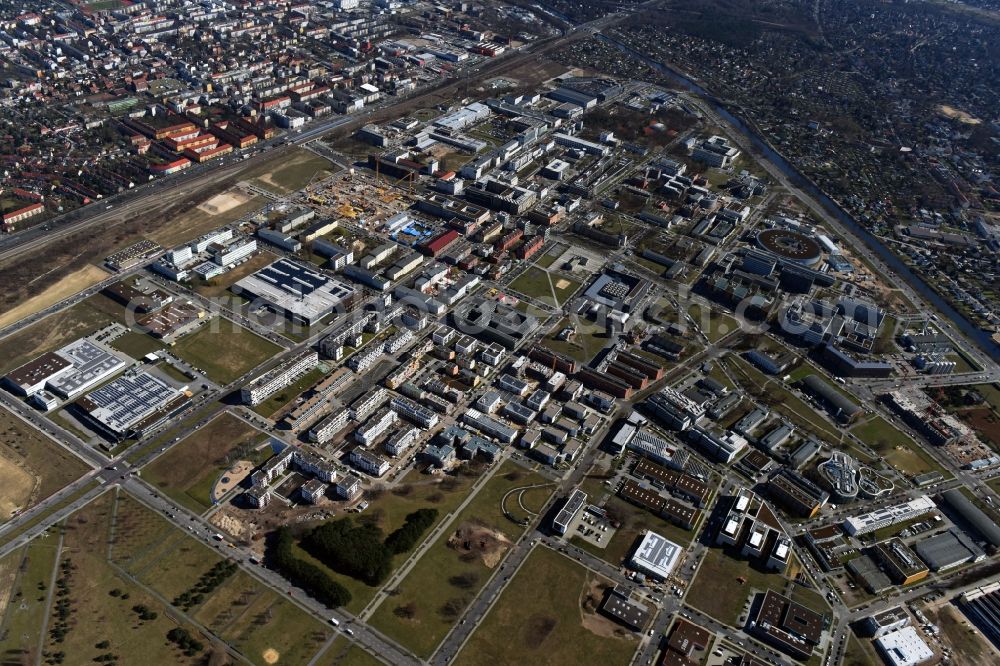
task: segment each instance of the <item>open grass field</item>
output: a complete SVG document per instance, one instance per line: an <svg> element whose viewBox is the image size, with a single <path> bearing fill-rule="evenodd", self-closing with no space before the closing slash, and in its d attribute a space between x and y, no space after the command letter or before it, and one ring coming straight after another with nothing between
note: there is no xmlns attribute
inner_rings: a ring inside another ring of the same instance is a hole
<svg viewBox="0 0 1000 666"><path fill-rule="evenodd" d="M524 563L456 658L456 663L462 666L490 665L499 663L540 664L555 666L585 664L624 665L629 663L637 645L635 636L593 610L601 601L604 587L611 586L610 582L598 577L572 560L548 548L537 547Z"/></svg>
<svg viewBox="0 0 1000 666"><path fill-rule="evenodd" d="M546 335L543 341L543 346L557 352L565 354L582 363L586 363L608 344L610 340L606 337L604 327L593 324L585 319L578 318L575 322L577 332L569 341L556 339L561 330L571 323L570 318L564 318Z"/></svg>
<svg viewBox="0 0 1000 666"><path fill-rule="evenodd" d="M244 654L254 663L265 664L276 655L282 663L306 663L330 635L327 628L273 591L242 572L237 572L187 610L196 620ZM112 547L112 560L165 600L172 600L195 587L199 579L222 559L218 553L188 535L128 496L120 495L114 510L114 541Z"/></svg>
<svg viewBox="0 0 1000 666"><path fill-rule="evenodd" d="M211 491L218 478L238 459L252 459L261 455L251 450L268 438L265 434L237 417L225 412L177 444L142 470L144 478L180 504L198 513L206 510L212 506Z"/></svg>
<svg viewBox="0 0 1000 666"><path fill-rule="evenodd" d="M140 360L147 354L151 353L158 352L164 349L164 345L150 335L136 331L130 331L117 339L110 343L111 347L135 359Z"/></svg>
<svg viewBox="0 0 1000 666"><path fill-rule="evenodd" d="M13 511L30 507L82 476L89 469L81 460L37 430L21 420L8 410L0 408L0 523L6 521Z"/></svg>
<svg viewBox="0 0 1000 666"><path fill-rule="evenodd" d="M790 391L778 380L765 375L740 356L730 354L725 361L736 379L757 399L763 401L773 409L783 414L800 429L813 434L821 439L835 444L841 442L841 434L837 427L821 418L808 404Z"/></svg>
<svg viewBox="0 0 1000 666"><path fill-rule="evenodd" d="M185 612L242 653L254 664L270 664L277 655L279 663L307 663L331 633L322 623L310 617L278 593L264 586L239 570ZM203 575L223 559L217 552L192 538L127 495L120 495L105 519L109 525L113 520L113 539L111 561L134 577L149 591L169 603L179 595L192 590ZM185 609L174 609L172 613L180 613Z"/></svg>
<svg viewBox="0 0 1000 666"><path fill-rule="evenodd" d="M359 645L349 642L345 636L340 635L329 647L318 662L316 666L381 666L382 662L367 652Z"/></svg>
<svg viewBox="0 0 1000 666"><path fill-rule="evenodd" d="M70 562L70 572L66 579L69 604L66 633L63 640L57 642L53 635L46 636L44 649L49 652L64 651L76 663L87 663L100 654L116 654L121 664L199 664L215 648L209 647L197 657L186 657L171 643L165 640L167 632L179 624L169 613L168 607L141 586L122 576L117 568L107 560L109 527L114 497L111 493L103 495L67 519L62 559ZM154 619L141 620L135 610L136 606L143 606L156 614ZM179 623L194 636L200 638L198 629L181 618ZM110 647L98 649L95 645L107 640ZM210 642L207 637L200 640L208 647Z"/></svg>
<svg viewBox="0 0 1000 666"><path fill-rule="evenodd" d="M509 289L516 291L550 305L558 307L568 300L579 288L581 283L575 280L558 275L554 275L536 266L531 266L509 284Z"/></svg>
<svg viewBox="0 0 1000 666"><path fill-rule="evenodd" d="M280 347L242 327L232 322L216 318L193 333L182 338L173 348L174 354L204 371L212 380L223 385L228 384L259 365L280 351Z"/></svg>
<svg viewBox="0 0 1000 666"><path fill-rule="evenodd" d="M88 264L21 303L0 313L0 329L47 308L107 278L109 273L94 265Z"/></svg>
<svg viewBox="0 0 1000 666"><path fill-rule="evenodd" d="M404 524L407 515L422 508L436 508L439 513L437 522L425 534L430 534L437 525L464 500L473 480L468 476L444 478L422 474L412 469L392 491L382 492L370 500L370 506L360 518L376 522L385 535L390 533ZM344 607L348 612L358 613L368 605L378 592L377 588L331 570L296 545L295 551L298 558L308 561L325 570L332 578L346 587L352 595L352 601ZM394 571L410 557L411 551L394 556L393 563Z"/></svg>
<svg viewBox="0 0 1000 666"><path fill-rule="evenodd" d="M547 483L543 477L507 461L480 490L474 498L422 556L415 566L397 587L397 594L385 600L370 618L372 625L422 657L428 657L457 621L465 607L485 584L493 571L511 547L524 532L525 528L505 517L501 505L502 498L512 489ZM517 506L516 497L510 496L508 509L514 516L523 516L524 512Z"/></svg>
<svg viewBox="0 0 1000 666"><path fill-rule="evenodd" d="M850 432L873 449L893 467L907 475L914 475L931 471L938 471L946 476L950 476L930 455L926 453L908 436L897 429L881 417L875 416L866 422L852 428Z"/></svg>
<svg viewBox="0 0 1000 666"><path fill-rule="evenodd" d="M8 555L0 563L0 652L2 663L35 663L40 657L38 653L40 629L48 608L47 592L51 586L53 573L57 562L57 551L59 539L59 529L50 529L47 535L34 539L24 547Z"/></svg>
<svg viewBox="0 0 1000 666"><path fill-rule="evenodd" d="M335 167L330 161L307 150L300 148L289 152L280 165L269 164L249 172L244 176L257 185L278 194L286 194L301 189L313 181L327 177Z"/></svg>
<svg viewBox="0 0 1000 666"><path fill-rule="evenodd" d="M860 639L852 633L848 634L849 638L842 662L842 666L868 666L869 664L878 663L879 659L874 647L869 639Z"/></svg>
<svg viewBox="0 0 1000 666"><path fill-rule="evenodd" d="M719 312L711 308L707 308L695 302L688 309L688 313L706 336L710 342L714 343L739 328L739 322L733 317L725 313Z"/></svg>
<svg viewBox="0 0 1000 666"><path fill-rule="evenodd" d="M750 595L757 591L764 591L769 588L782 591L788 580L776 573L765 573L749 563L746 559L731 557L721 548L711 548L707 552L687 593L686 602L726 624L735 625ZM746 581L741 583L741 578Z"/></svg>

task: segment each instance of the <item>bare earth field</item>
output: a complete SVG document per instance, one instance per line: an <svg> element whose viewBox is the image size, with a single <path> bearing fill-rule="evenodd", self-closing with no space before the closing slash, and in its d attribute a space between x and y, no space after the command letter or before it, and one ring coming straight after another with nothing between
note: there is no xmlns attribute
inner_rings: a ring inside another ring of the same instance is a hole
<svg viewBox="0 0 1000 666"><path fill-rule="evenodd" d="M0 523L10 517L12 511L30 507L83 475L87 468L84 463L41 433L26 424L6 409L0 409Z"/></svg>
<svg viewBox="0 0 1000 666"><path fill-rule="evenodd" d="M148 236L165 247L169 247L201 235L211 230L234 221L264 206L266 198L256 195L251 195L237 188L232 188L213 196L172 219L170 223L162 226Z"/></svg>
<svg viewBox="0 0 1000 666"><path fill-rule="evenodd" d="M47 308L103 280L108 277L108 273L96 266L89 264L68 275L22 303L10 309L0 313L0 328L5 327L25 317L29 316Z"/></svg>

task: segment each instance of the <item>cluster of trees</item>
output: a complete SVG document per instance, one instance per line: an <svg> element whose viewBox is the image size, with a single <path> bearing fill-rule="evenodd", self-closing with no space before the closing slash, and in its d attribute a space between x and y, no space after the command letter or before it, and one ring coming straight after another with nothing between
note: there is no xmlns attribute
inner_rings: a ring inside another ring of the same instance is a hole
<svg viewBox="0 0 1000 666"><path fill-rule="evenodd" d="M408 551L415 545L423 534L437 519L438 511L431 507L410 513L402 526L383 540L383 532L374 524L357 524L349 518L332 521L318 527L308 534L302 542L304 548L332 569L373 586L378 585L386 579L391 571L393 555Z"/></svg>
<svg viewBox="0 0 1000 666"><path fill-rule="evenodd" d="M349 603L352 597L349 591L331 578L321 569L310 563L296 558L293 551L294 539L288 528L281 528L276 532L270 545L269 558L277 570L295 585L309 591L310 595L328 606L337 607Z"/></svg>
<svg viewBox="0 0 1000 666"><path fill-rule="evenodd" d="M173 600L172 604L186 611L200 604L206 596L210 594L237 571L238 565L232 560L219 561L208 571L202 575L191 589L181 594Z"/></svg>
<svg viewBox="0 0 1000 666"><path fill-rule="evenodd" d="M158 615L155 611L153 611L146 606L141 604L139 604L132 607L133 612L137 614L142 621L152 621L157 619Z"/></svg>
<svg viewBox="0 0 1000 666"><path fill-rule="evenodd" d="M178 646L186 656L192 657L204 650L204 644L194 637L185 629L181 627L176 627L167 632L167 639Z"/></svg>
<svg viewBox="0 0 1000 666"><path fill-rule="evenodd" d="M424 508L409 514L406 518L404 525L393 532L386 538L384 545L394 554L399 554L407 552L415 546L424 532L434 524L439 513L437 509L431 508Z"/></svg>
<svg viewBox="0 0 1000 666"><path fill-rule="evenodd" d="M383 545L383 533L376 525L355 523L350 517L324 523L306 535L302 542L303 548L332 569L373 586L380 584L390 574L392 553Z"/></svg>
<svg viewBox="0 0 1000 666"><path fill-rule="evenodd" d="M69 619L72 613L69 584L74 567L68 558L61 561L59 566L60 574L55 582L56 590L56 601L54 605L55 621L50 631L50 636L55 643L62 643L69 631Z"/></svg>

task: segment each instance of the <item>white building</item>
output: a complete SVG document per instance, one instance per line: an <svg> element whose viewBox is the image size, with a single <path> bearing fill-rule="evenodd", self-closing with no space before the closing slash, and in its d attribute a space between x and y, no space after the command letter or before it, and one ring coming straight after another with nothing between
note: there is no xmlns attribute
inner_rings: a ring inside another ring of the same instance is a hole
<svg viewBox="0 0 1000 666"><path fill-rule="evenodd" d="M391 467L390 463L379 455L360 448L355 448L351 453L349 459L351 464L356 468L373 476L380 477L384 475Z"/></svg>
<svg viewBox="0 0 1000 666"><path fill-rule="evenodd" d="M934 653L912 626L907 626L879 637L874 641L882 657L889 666L914 666L932 658Z"/></svg>
<svg viewBox="0 0 1000 666"><path fill-rule="evenodd" d="M630 563L632 567L658 580L666 580L676 566L682 550L679 545L654 532L648 531L645 535L636 550Z"/></svg>
<svg viewBox="0 0 1000 666"><path fill-rule="evenodd" d="M241 400L246 404L253 406L261 403L274 393L290 385L315 367L319 362L318 353L314 350L309 349L301 352L255 379L241 389Z"/></svg>
<svg viewBox="0 0 1000 666"><path fill-rule="evenodd" d="M919 517L936 509L934 502L927 496L923 495L905 503L884 508L860 515L847 518L843 524L843 529L851 536L863 534Z"/></svg>

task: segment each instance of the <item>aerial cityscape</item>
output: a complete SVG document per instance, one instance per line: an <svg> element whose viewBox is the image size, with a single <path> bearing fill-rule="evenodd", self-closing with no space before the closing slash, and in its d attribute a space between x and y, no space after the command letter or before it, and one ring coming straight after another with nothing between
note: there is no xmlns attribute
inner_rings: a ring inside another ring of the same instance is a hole
<svg viewBox="0 0 1000 666"><path fill-rule="evenodd" d="M16 0L0 4L0 664L7 666L64 664L301 665L901 666L1000 663L1000 0L433 0L254 0Z"/></svg>

